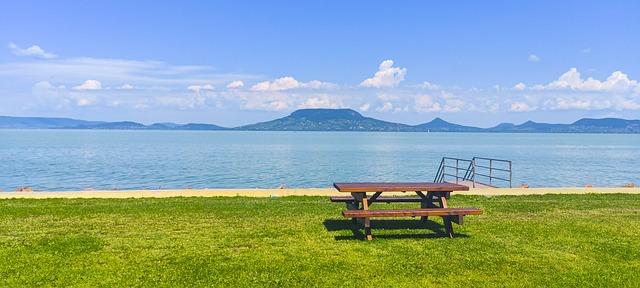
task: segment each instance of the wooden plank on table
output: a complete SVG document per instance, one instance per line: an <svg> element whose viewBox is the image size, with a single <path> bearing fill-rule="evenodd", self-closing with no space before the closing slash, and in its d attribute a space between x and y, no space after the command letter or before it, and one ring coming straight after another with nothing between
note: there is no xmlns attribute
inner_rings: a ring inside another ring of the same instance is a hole
<svg viewBox="0 0 640 288"><path fill-rule="evenodd" d="M447 216L470 215L478 215L482 214L482 210L477 208L424 208L420 209L400 209L378 210L347 210L342 212L343 216L348 218L355 217L403 217L426 216Z"/></svg>
<svg viewBox="0 0 640 288"><path fill-rule="evenodd" d="M443 208L448 208L447 200L445 196L441 195L440 195L439 199L438 197L440 203L440 207Z"/></svg>
<svg viewBox="0 0 640 288"><path fill-rule="evenodd" d="M468 186L452 183L413 182L361 182L357 183L334 183L333 185L339 192L393 192L416 191L442 191L446 192L451 191L468 191L469 187Z"/></svg>
<svg viewBox="0 0 640 288"><path fill-rule="evenodd" d="M369 199L369 203L374 203L385 202L389 203L396 202L421 202L426 201L421 198L417 197L390 196L389 197L381 196L373 200ZM355 201L352 196L330 196L330 202L351 202ZM429 200L433 202L438 200Z"/></svg>

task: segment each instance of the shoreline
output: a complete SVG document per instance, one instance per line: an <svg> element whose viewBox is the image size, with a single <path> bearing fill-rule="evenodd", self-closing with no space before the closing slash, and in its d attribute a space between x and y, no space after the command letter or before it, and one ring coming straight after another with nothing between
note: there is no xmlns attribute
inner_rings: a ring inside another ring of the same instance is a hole
<svg viewBox="0 0 640 288"><path fill-rule="evenodd" d="M37 192L0 192L0 199L42 199L65 198L69 199L76 198L155 198L184 197L272 197L299 196L327 196L348 195L348 193L342 193L332 188L289 188L285 189L177 189L155 190L108 190ZM455 192L454 195L508 196L529 195L564 194L640 194L640 187L544 187L540 188L472 188L468 191ZM406 193L391 193L401 195Z"/></svg>

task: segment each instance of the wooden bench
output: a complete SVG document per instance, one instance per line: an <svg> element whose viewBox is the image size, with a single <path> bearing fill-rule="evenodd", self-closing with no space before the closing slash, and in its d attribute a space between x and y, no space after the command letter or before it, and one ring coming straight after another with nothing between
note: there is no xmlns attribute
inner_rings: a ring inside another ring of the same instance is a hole
<svg viewBox="0 0 640 288"><path fill-rule="evenodd" d="M410 209L388 210L346 210L342 212L342 215L347 218L360 218L365 219L383 217L415 217L419 216L423 217L434 216L441 216L444 220L445 231L450 238L453 238L453 229L451 225L451 221L462 226L464 216L469 215L481 215L483 210L476 208L423 208L421 209Z"/></svg>

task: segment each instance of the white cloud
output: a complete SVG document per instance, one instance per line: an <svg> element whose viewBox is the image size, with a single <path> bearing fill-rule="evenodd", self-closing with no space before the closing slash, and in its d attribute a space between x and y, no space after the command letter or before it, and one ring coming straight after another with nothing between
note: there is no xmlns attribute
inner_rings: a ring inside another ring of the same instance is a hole
<svg viewBox="0 0 640 288"><path fill-rule="evenodd" d="M377 108L376 111L380 112L384 112L391 111L393 108L393 104L389 102L385 102L382 106Z"/></svg>
<svg viewBox="0 0 640 288"><path fill-rule="evenodd" d="M406 68L393 67L394 63L392 60L384 60L379 66L378 70L373 77L365 80L360 83L360 86L365 87L381 88L384 87L393 87L397 85L402 81L403 81L406 74Z"/></svg>
<svg viewBox="0 0 640 288"><path fill-rule="evenodd" d="M226 88L231 89L235 89L240 88L244 86L244 82L240 80L236 80L234 81L233 81L228 84L227 84Z"/></svg>
<svg viewBox="0 0 640 288"><path fill-rule="evenodd" d="M307 99L305 102L298 106L298 108L339 108L343 106L341 102L333 100L329 97L325 95L321 96L313 97Z"/></svg>
<svg viewBox="0 0 640 288"><path fill-rule="evenodd" d="M280 111L290 109L290 103L289 103L285 101L276 101L278 100L274 101L268 102L268 109L266 110Z"/></svg>
<svg viewBox="0 0 640 288"><path fill-rule="evenodd" d="M250 101L244 104L243 108L251 110L256 110L277 111L287 110L292 107L292 103L287 99L270 99L263 101Z"/></svg>
<svg viewBox="0 0 640 288"><path fill-rule="evenodd" d="M567 89L587 91L621 91L635 89L640 87L637 80L631 80L628 75L620 71L615 71L604 81L597 80L593 78L582 79L580 72L575 68L571 68L556 80L546 85L541 85L535 86L539 89Z"/></svg>
<svg viewBox="0 0 640 288"><path fill-rule="evenodd" d="M458 112L462 111L462 110L466 104L466 102L460 99L450 99L452 98L445 100L444 111L447 112Z"/></svg>
<svg viewBox="0 0 640 288"><path fill-rule="evenodd" d="M515 102L511 103L509 111L518 112L527 112L536 110L536 108L531 106L527 103L523 102Z"/></svg>
<svg viewBox="0 0 640 288"><path fill-rule="evenodd" d="M96 101L94 97L78 97L76 100L76 105L79 106L88 106L92 105L96 103Z"/></svg>
<svg viewBox="0 0 640 288"><path fill-rule="evenodd" d="M544 104L550 109L555 110L568 110L572 109L589 110L592 106L592 101L583 99L565 98L558 98L551 100L552 99L546 100Z"/></svg>
<svg viewBox="0 0 640 288"><path fill-rule="evenodd" d="M377 98L383 101L392 101L400 99L400 96L397 94L393 93L389 93L383 92L385 93L379 93L377 94Z"/></svg>
<svg viewBox="0 0 640 288"><path fill-rule="evenodd" d="M394 112L405 112L409 111L409 107L407 106L403 106L405 107L398 107L394 108Z"/></svg>
<svg viewBox="0 0 640 288"><path fill-rule="evenodd" d="M158 105L162 106L175 107L182 110L193 109L204 106L206 103L206 98L200 95L199 90L195 93L190 95L169 95L157 97L152 100L156 103L137 103L139 109L149 108L152 105Z"/></svg>
<svg viewBox="0 0 640 288"><path fill-rule="evenodd" d="M303 88L318 89L332 89L337 88L337 85L332 83L317 81L319 80L313 80L305 83L301 83L301 87Z"/></svg>
<svg viewBox="0 0 640 288"><path fill-rule="evenodd" d="M102 85L100 81L96 80L86 80L81 84L72 88L75 90L100 90L102 89Z"/></svg>
<svg viewBox="0 0 640 288"><path fill-rule="evenodd" d="M301 82L290 76L287 76L276 79L272 81L265 81L258 83L254 85L249 89L252 91L281 91L293 89L304 88L316 89L327 88L331 88L335 86L335 84L328 83L315 80L308 82Z"/></svg>
<svg viewBox="0 0 640 288"><path fill-rule="evenodd" d="M538 56L534 54L530 54L528 57L528 61L533 62L540 62L541 60L542 59Z"/></svg>
<svg viewBox="0 0 640 288"><path fill-rule="evenodd" d="M82 107L94 105L98 104L98 98L94 95L76 91L66 90L65 85L55 85L48 81L39 81L33 85L33 94L38 97L32 101L48 107L52 107L61 109L63 108L68 109L74 107ZM81 89L73 89L76 90L83 90Z"/></svg>
<svg viewBox="0 0 640 288"><path fill-rule="evenodd" d="M633 100L621 100L623 101L619 101L616 106L616 109L621 110L640 110L640 103L632 101Z"/></svg>
<svg viewBox="0 0 640 288"><path fill-rule="evenodd" d="M191 85L186 88L189 90L198 93L201 91L210 91L214 90L214 86L210 84L206 84L202 85Z"/></svg>
<svg viewBox="0 0 640 288"><path fill-rule="evenodd" d="M127 83L128 84L125 84L119 87L118 89L125 90L129 90L134 89L134 85L133 87L132 85Z"/></svg>
<svg viewBox="0 0 640 288"><path fill-rule="evenodd" d="M522 82L513 87L518 91L527 90L526 102L512 101L509 111L555 110L614 110L618 111L631 110L639 110L640 83L621 71L616 71L612 73L604 80L595 79L591 77L584 79L577 68L571 68L549 84L538 84L528 87ZM533 106L529 103L541 103L544 105ZM509 95L513 98L517 95Z"/></svg>
<svg viewBox="0 0 640 288"><path fill-rule="evenodd" d="M48 52L47 52L37 45L34 45L24 49L20 47L13 43L8 43L8 47L14 55L21 56L27 56L39 58L44 59L52 59L57 57L58 56L52 53Z"/></svg>
<svg viewBox="0 0 640 288"><path fill-rule="evenodd" d="M415 102L414 109L419 112L437 112L442 110L440 103L434 101L432 97L428 95L420 95L415 98Z"/></svg>
<svg viewBox="0 0 640 288"><path fill-rule="evenodd" d="M440 86L426 81L419 85L420 89L421 88L429 90L439 90L440 88Z"/></svg>
<svg viewBox="0 0 640 288"><path fill-rule="evenodd" d="M256 84L251 87L251 91L278 91L292 89L300 87L300 84L295 78L287 76L288 77L283 77L276 79L273 81L264 81Z"/></svg>
<svg viewBox="0 0 640 288"><path fill-rule="evenodd" d="M214 67L190 65L173 65L158 61L142 61L119 59L89 58L69 58L67 59L55 59L48 61L26 61L10 63L0 63L0 76L24 79L38 80L47 79L55 75L57 81L68 83L83 81L87 79L100 79L105 82L116 83L133 83L148 88L145 90L164 89L175 89L195 83L211 83L215 85L228 83L230 81L241 79L245 80L252 79L257 79L258 76L241 74L227 74L215 72Z"/></svg>
<svg viewBox="0 0 640 288"><path fill-rule="evenodd" d="M56 88L50 82L46 81L41 81L34 84L33 89L42 90L46 90Z"/></svg>
<svg viewBox="0 0 640 288"><path fill-rule="evenodd" d="M300 103L295 94L289 94L276 91L269 93L259 93L239 91L234 98L240 102L241 109L256 110L277 111L286 110L295 107L295 103Z"/></svg>
<svg viewBox="0 0 640 288"><path fill-rule="evenodd" d="M619 96L614 96L607 99L589 98L567 97L551 99L545 100L544 104L547 109L554 110L602 110L609 109L621 111L622 110L640 110L640 104L635 100L626 98Z"/></svg>
<svg viewBox="0 0 640 288"><path fill-rule="evenodd" d="M367 112L370 108L370 103L365 103L361 105L360 105L358 109L363 112Z"/></svg>

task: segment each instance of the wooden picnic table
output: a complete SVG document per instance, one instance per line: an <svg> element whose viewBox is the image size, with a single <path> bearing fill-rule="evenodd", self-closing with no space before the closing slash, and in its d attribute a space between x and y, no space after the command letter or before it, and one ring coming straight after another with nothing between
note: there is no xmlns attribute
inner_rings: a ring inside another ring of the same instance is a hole
<svg viewBox="0 0 640 288"><path fill-rule="evenodd" d="M453 230L451 222L462 224L462 220L465 215L475 215L483 213L479 208L448 208L447 199L452 191L469 191L469 186L452 183L411 182L389 183L361 182L359 183L334 183L333 185L339 192L350 193L352 197L331 197L331 202L346 202L347 210L343 212L343 216L363 222L367 240L372 240L370 220L371 217L391 217L420 216L422 221L426 221L428 216L443 216L445 229L449 237L453 237ZM370 205L377 202L421 202L421 209L372 210L370 209ZM409 192L414 193L419 197L386 197L381 194L389 192ZM370 197L367 193L373 193Z"/></svg>

